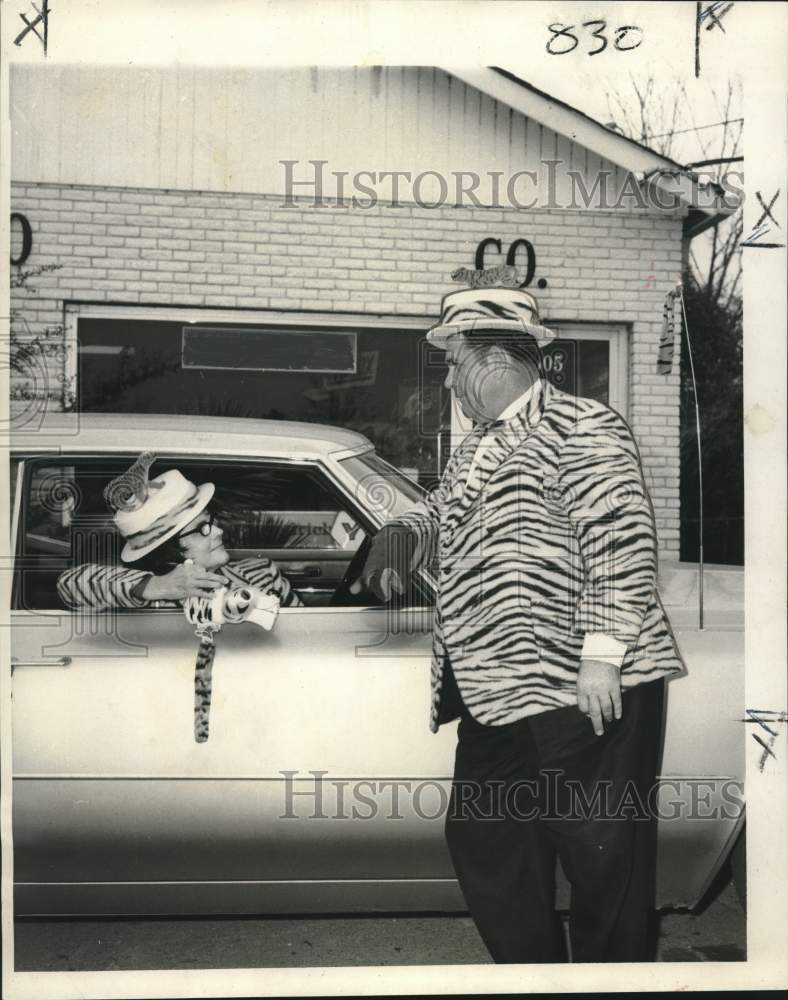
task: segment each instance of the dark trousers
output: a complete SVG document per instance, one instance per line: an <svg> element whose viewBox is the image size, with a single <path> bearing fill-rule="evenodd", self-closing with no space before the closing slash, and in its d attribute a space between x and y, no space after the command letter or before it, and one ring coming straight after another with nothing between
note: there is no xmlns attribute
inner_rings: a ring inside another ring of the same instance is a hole
<svg viewBox="0 0 788 1000"><path fill-rule="evenodd" d="M563 933L555 911L555 864L557 855L571 887L569 931L573 962L653 961L653 923L656 823L648 804L656 776L661 738L664 685L662 680L642 684L624 693L622 719L605 725L605 735L595 736L590 720L575 707L551 710L505 726L484 726L474 720L461 702L454 779L446 824L446 838L460 885L477 928L494 961L501 963L537 963L566 961ZM444 691L449 699L458 698L453 675Z"/></svg>

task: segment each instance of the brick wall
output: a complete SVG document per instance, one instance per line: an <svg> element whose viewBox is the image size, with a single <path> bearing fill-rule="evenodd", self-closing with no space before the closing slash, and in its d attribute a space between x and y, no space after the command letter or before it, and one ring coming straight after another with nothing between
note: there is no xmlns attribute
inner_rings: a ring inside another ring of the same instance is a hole
<svg viewBox="0 0 788 1000"><path fill-rule="evenodd" d="M13 183L12 210L25 213L33 228L33 250L22 270L52 264L59 268L31 279L29 290L15 290L12 296L18 327L33 333L63 322L63 300L142 304L299 310L342 310L368 314L424 316L425 326L437 316L441 296L452 288L447 275L453 267L472 264L475 247L485 236L498 236L507 244L520 236L532 240L537 251L537 277L547 277L549 288L536 291L544 318L555 321L600 321L627 324L629 335L629 419L638 441L656 512L662 551L676 558L679 542L679 399L677 370L668 378L654 374L664 295L682 269L680 214L615 211L523 210L375 206L369 209L315 207L307 201L287 208L280 197ZM57 393L62 359L51 360L48 392Z"/></svg>

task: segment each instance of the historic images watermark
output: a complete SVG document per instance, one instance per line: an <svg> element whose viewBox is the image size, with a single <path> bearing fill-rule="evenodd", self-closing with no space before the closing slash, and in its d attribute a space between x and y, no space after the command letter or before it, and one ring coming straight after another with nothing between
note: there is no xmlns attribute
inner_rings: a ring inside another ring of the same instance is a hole
<svg viewBox="0 0 788 1000"><path fill-rule="evenodd" d="M353 172L330 169L329 160L279 160L283 170L285 197L283 208L306 203L318 207L369 209L381 204L395 208L415 205L421 208L435 209L444 207L542 209L647 210L676 211L686 204L694 208L709 208L721 202L726 208L735 209L744 201L743 172L732 170L716 173L679 167L665 168L643 174L601 168L590 183L585 172L575 169L567 161L558 158L540 160L539 170L520 170L510 174L495 170L481 173L471 170L438 171L426 170L419 172L363 169Z"/></svg>
<svg viewBox="0 0 788 1000"><path fill-rule="evenodd" d="M597 781L590 790L558 769L544 769L538 778L511 782L497 781L477 782L468 780L452 783L451 779L362 779L330 778L328 770L282 771L283 810L279 819L340 820L437 820L470 818L497 821L509 818L520 820L621 821L632 819L736 821L744 810L744 783L731 778L660 777L645 794L630 780L622 788L609 781Z"/></svg>

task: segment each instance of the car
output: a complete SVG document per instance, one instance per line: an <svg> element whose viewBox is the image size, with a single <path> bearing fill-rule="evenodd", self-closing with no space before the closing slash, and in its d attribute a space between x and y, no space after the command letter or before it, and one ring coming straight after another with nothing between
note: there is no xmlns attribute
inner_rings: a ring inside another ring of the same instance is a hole
<svg viewBox="0 0 788 1000"><path fill-rule="evenodd" d="M60 414L13 440L11 474L13 505L12 681L14 902L16 916L250 914L463 910L464 906L444 840L443 821L453 769L456 722L429 732L429 665L435 582L427 571L415 575L407 593L384 607L370 593L351 593L373 535L386 521L419 501L421 489L379 456L366 438L349 430L280 421L166 415ZM248 622L223 626L216 639L209 740L197 744L193 729L194 671L198 639L180 607L162 606L92 612L64 608L54 584L70 565L117 560L119 542L101 495L104 486L146 449L158 455L152 474L176 467L194 482L215 482L215 503L232 558L261 553L274 559L302 599L303 607L282 608L272 632ZM697 566L674 563L661 567L662 595L689 674L669 682L660 788L658 901L661 906L693 906L701 899L743 828L743 606L741 570L717 568L705 571L705 628L697 627ZM557 905L565 905L567 884L562 880Z"/></svg>

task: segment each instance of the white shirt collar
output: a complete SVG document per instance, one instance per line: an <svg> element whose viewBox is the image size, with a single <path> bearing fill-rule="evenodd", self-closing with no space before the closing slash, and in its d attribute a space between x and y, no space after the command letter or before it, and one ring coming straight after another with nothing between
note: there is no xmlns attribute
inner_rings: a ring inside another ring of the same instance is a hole
<svg viewBox="0 0 788 1000"><path fill-rule="evenodd" d="M523 409L533 396L541 387L541 379L536 379L523 394L509 404L499 416L498 420L506 421L510 420Z"/></svg>

